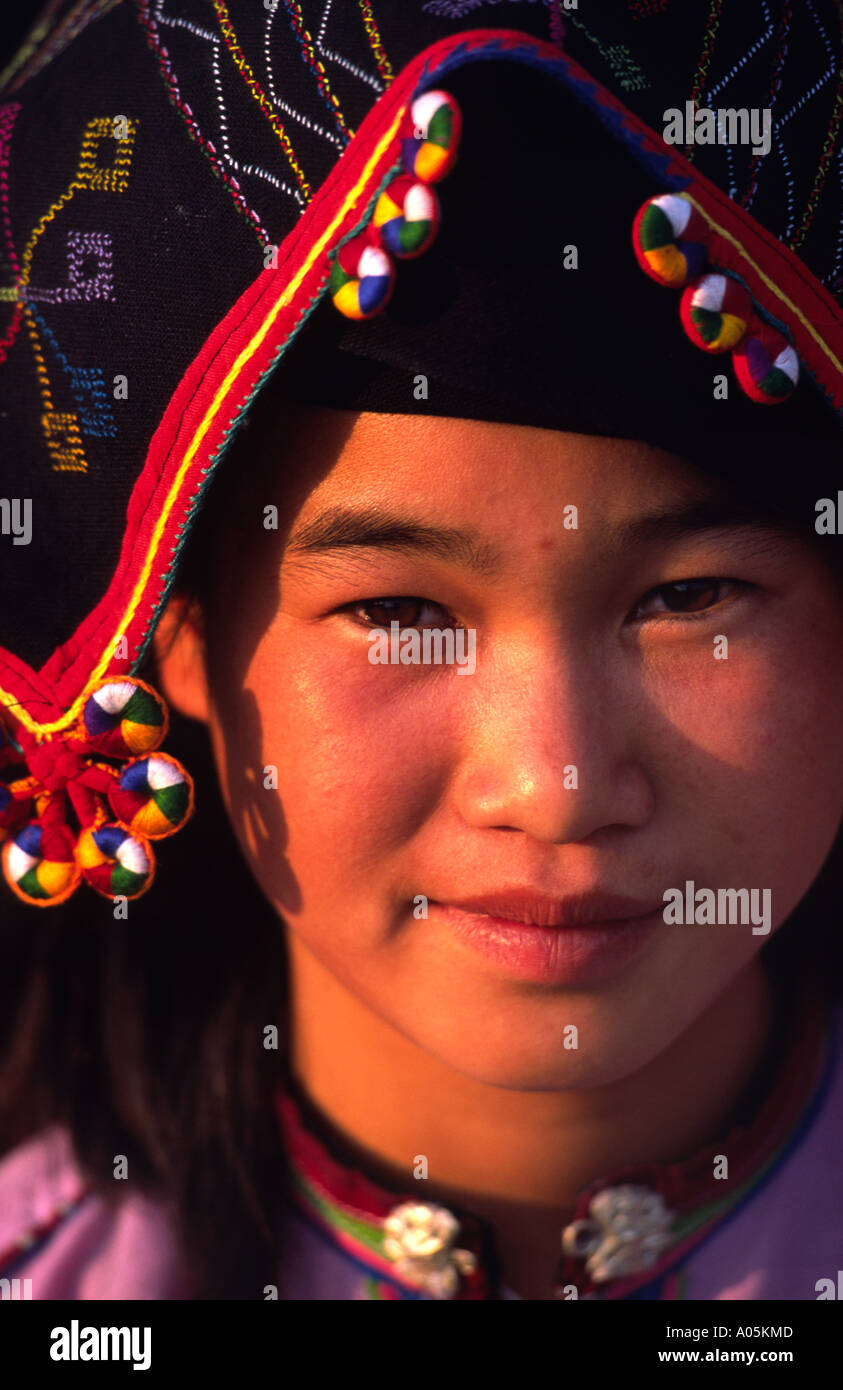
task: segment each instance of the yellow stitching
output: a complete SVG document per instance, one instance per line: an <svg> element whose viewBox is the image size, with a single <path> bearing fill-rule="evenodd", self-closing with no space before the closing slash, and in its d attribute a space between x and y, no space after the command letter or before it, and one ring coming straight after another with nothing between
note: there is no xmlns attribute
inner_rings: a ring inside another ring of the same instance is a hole
<svg viewBox="0 0 843 1390"><path fill-rule="evenodd" d="M43 406L40 422L46 446L55 471L87 471L87 465L75 415L62 415L55 412L48 371L33 315L29 306L24 301L22 309L35 361L35 368ZM69 436L68 447L61 448L53 435L62 429L66 428Z"/></svg>
<svg viewBox="0 0 843 1390"><path fill-rule="evenodd" d="M42 431L54 471L86 472L88 466L79 429L78 418L75 413L55 413L48 371L31 309L24 303L23 312L35 360L36 372L44 409L40 419ZM65 435L64 443L58 437L63 431Z"/></svg>
<svg viewBox="0 0 843 1390"><path fill-rule="evenodd" d="M87 463L79 429L78 418L75 413L60 413L50 412L42 415L41 422L50 454L53 460L53 471L62 471L83 472L87 471Z"/></svg>
<svg viewBox="0 0 843 1390"><path fill-rule="evenodd" d="M137 133L137 124L125 117L102 117L93 119L86 128L76 177L77 185L112 192L124 192L128 186L128 175L131 162L135 137ZM98 166L96 157L102 140L114 139L118 147L113 166ZM127 133L119 138L115 133L115 125L118 120L124 121Z"/></svg>
<svg viewBox="0 0 843 1390"><path fill-rule="evenodd" d="M383 153L395 136L406 111L405 104L399 110L391 126L381 139L366 164L359 180L328 227L311 250L300 269L273 306L257 333L241 352L220 387L195 433L165 501L163 510L153 533L144 566L115 635L109 642L86 687L60 719L49 723L39 724L21 707L16 712L14 717L32 733L40 736L60 731L72 724L80 713L90 692L105 673L117 644L131 621L141 597L154 561L156 551L185 474L231 385L243 366L254 354L266 336L279 312L290 300L327 243L358 199ZM0 701L7 705L18 703L10 693L0 688Z"/></svg>
<svg viewBox="0 0 843 1390"><path fill-rule="evenodd" d="M50 382L45 359L41 347L33 314L29 306L24 302L23 312L30 337L36 365L36 373L41 392L44 409L48 412L54 410L54 404L50 387Z"/></svg>
<svg viewBox="0 0 843 1390"><path fill-rule="evenodd" d="M687 200L723 238L735 247L752 267L766 286L780 298L822 349L839 372L843 372L843 363L837 357L798 308L789 298L765 273L749 255L739 241L721 225L714 221L706 209L686 192L679 195Z"/></svg>
<svg viewBox="0 0 843 1390"><path fill-rule="evenodd" d="M366 32L381 75L390 84L394 78L394 74L384 48L372 10L370 0L358 0Z"/></svg>
<svg viewBox="0 0 843 1390"><path fill-rule="evenodd" d="M71 200L76 190L84 186L73 180L67 189L51 206L36 225L31 234L21 259L22 263L22 272L19 282L20 287L28 284L31 271L31 261L36 243L48 223L53 220L64 204Z"/></svg>
<svg viewBox="0 0 843 1390"><path fill-rule="evenodd" d="M116 118L100 117L89 121L85 127L76 174L65 191L51 206L34 228L22 256L22 273L18 285L25 286L29 283L32 257L36 244L47 225L73 196L76 191L86 187L104 188L110 191L124 191L134 138L137 128L135 122L127 121L128 137L116 143L120 146L113 169L102 169L97 166L95 156L97 146L106 135L113 136L113 123Z"/></svg>
<svg viewBox="0 0 843 1390"><path fill-rule="evenodd" d="M79 429L78 418L75 413L56 413L54 406L46 363L41 347L33 314L29 306L24 302L23 312L35 360L36 371L44 408L40 420L42 431L54 471L86 472L88 466ZM66 437L63 443L57 438L63 431Z"/></svg>
<svg viewBox="0 0 843 1390"><path fill-rule="evenodd" d="M300 39L302 48L307 62L316 77L317 83L323 95L333 108L341 128L350 140L355 133L348 128L338 101L331 89L329 79L323 63L316 55L312 37L305 26L300 6L296 0L286 0L286 7L295 32Z"/></svg>

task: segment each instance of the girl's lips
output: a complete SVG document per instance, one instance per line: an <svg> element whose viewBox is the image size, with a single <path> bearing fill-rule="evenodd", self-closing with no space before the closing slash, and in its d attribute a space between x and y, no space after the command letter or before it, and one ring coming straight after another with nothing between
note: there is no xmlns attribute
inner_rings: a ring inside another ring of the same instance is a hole
<svg viewBox="0 0 843 1390"><path fill-rule="evenodd" d="M562 985L576 985L597 982L615 973L634 958L663 922L663 904L641 915L590 922L580 926L546 926L527 923L429 900L427 919L441 922L458 940L493 963L501 966L512 978L538 983Z"/></svg>
<svg viewBox="0 0 843 1390"><path fill-rule="evenodd" d="M550 927L579 927L616 922L622 919L637 918L653 911L663 903L597 890L559 898L526 888L513 887L464 899L448 898L443 904L468 912L524 925Z"/></svg>

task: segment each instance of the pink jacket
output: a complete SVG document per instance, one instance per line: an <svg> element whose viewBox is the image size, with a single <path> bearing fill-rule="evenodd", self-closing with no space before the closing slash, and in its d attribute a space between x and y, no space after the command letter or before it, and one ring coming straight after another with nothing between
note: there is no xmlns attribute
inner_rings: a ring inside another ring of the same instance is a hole
<svg viewBox="0 0 843 1390"><path fill-rule="evenodd" d="M741 1300L816 1299L843 1285L843 1200L840 1195L843 1134L843 1009L834 1010L827 1023L807 1031L788 1057L757 1121L684 1164L617 1175L583 1192L576 1216L588 1217L593 1196L633 1179L662 1194L676 1218L675 1236L653 1267L595 1285L582 1261L569 1261L566 1279L576 1282L581 1297ZM113 1206L85 1187L66 1131L53 1129L16 1148L0 1160L0 1298L67 1299L181 1299L190 1297L165 1207L130 1192ZM279 1115L294 1177L296 1204L283 1268L278 1270L278 1298L307 1300L414 1299L438 1296L414 1273L385 1252L383 1218L401 1210L401 1198L339 1162L302 1114L306 1107L289 1096L279 1097ZM489 1282L480 1254L477 1272L461 1282L458 1298L514 1298L518 1296ZM466 1214L456 1243L482 1252L475 1219ZM727 1152L732 1172L726 1184L711 1178L712 1155ZM417 1191L405 1200L419 1204L425 1197Z"/></svg>

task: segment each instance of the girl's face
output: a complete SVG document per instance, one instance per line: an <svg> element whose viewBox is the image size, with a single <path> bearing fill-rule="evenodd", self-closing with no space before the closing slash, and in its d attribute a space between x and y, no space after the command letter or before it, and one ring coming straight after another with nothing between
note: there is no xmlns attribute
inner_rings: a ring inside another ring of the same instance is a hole
<svg viewBox="0 0 843 1390"><path fill-rule="evenodd" d="M738 525L728 493L689 465L640 444L474 421L319 411L295 460L297 493L282 506L277 531L265 530L263 497L251 509L253 535L238 524L209 634L212 729L226 803L256 878L288 926L297 958L315 959L355 1000L446 1065L479 1081L525 1090L600 1085L632 1073L673 1043L771 939L754 922L666 924L662 917L665 890L747 888L776 930L808 890L836 837L843 789L843 607L831 574L809 544L757 520ZM507 892L555 900L544 922L564 920L591 894L620 895L655 913L649 929L577 927L558 931L559 950L544 951L542 928L525 926L490 947L472 945L462 928L491 926L482 916L444 906ZM405 627L474 629L477 666L372 663L369 633L396 620Z"/></svg>

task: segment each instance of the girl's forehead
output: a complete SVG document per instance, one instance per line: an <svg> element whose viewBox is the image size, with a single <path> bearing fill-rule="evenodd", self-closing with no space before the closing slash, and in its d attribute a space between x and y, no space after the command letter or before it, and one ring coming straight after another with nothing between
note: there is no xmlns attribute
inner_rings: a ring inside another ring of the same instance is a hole
<svg viewBox="0 0 843 1390"><path fill-rule="evenodd" d="M638 441L504 423L433 416L402 416L362 412L338 433L339 421L326 420L348 412L318 412L323 417L317 430L308 433L306 451L297 455L295 471L304 470L311 484L304 498L298 488L298 517L307 521L331 506L353 500L358 508L384 506L397 499L431 513L464 512L477 522L520 508L552 524L552 508L570 503L584 507L591 522L599 522L620 509L623 513L646 510L656 497L664 503L731 496L731 489L680 456Z"/></svg>

